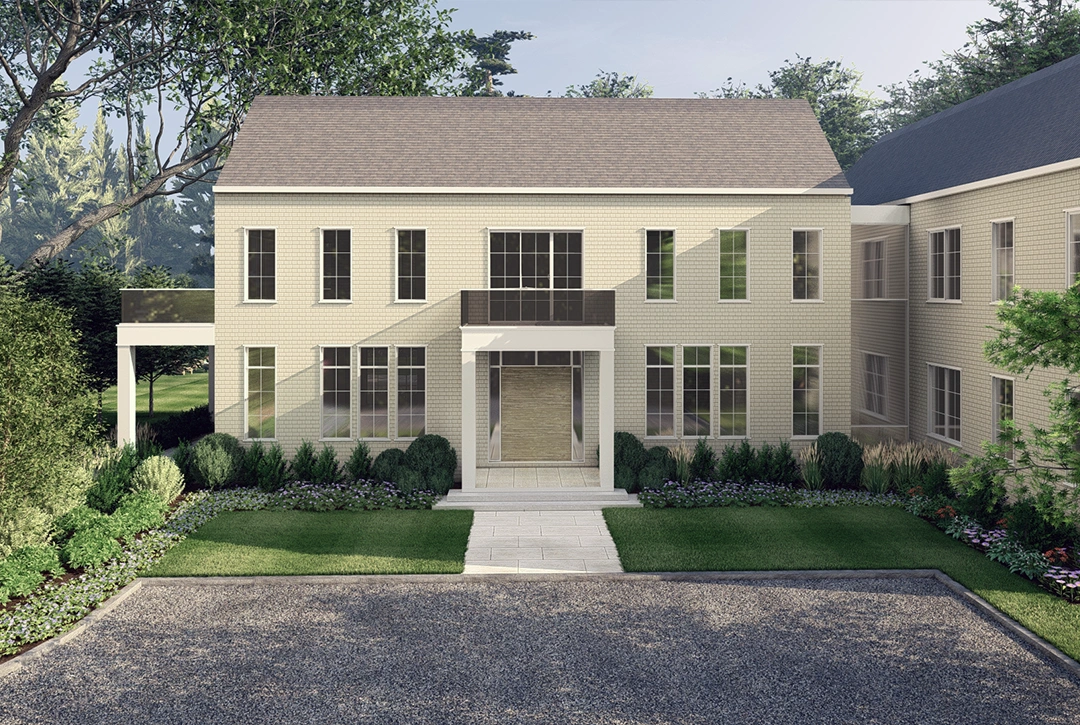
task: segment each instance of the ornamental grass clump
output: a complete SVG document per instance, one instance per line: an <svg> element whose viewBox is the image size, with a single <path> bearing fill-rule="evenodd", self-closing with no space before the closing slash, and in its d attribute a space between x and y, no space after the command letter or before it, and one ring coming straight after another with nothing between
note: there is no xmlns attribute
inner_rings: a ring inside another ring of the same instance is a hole
<svg viewBox="0 0 1080 725"><path fill-rule="evenodd" d="M802 468L802 476L806 489L814 491L823 489L823 476L821 468L821 457L818 451L816 443L812 443L801 450L799 455Z"/></svg>
<svg viewBox="0 0 1080 725"><path fill-rule="evenodd" d="M675 480L684 485L690 481L691 475L691 463L693 458L693 454L685 442L681 441L679 444L671 449L671 456L674 462Z"/></svg>
<svg viewBox="0 0 1080 725"><path fill-rule="evenodd" d="M891 484L891 472L895 458L893 447L887 443L878 443L878 444L864 448L862 457L863 461L863 468L861 476L862 487L870 492L883 494L889 491Z"/></svg>

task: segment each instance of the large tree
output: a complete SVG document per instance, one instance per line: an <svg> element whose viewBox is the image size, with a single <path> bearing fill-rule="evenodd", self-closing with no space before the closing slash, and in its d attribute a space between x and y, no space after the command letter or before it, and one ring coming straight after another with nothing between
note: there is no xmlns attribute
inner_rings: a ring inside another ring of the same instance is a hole
<svg viewBox="0 0 1080 725"><path fill-rule="evenodd" d="M611 98L648 98L653 96L653 88L645 82L640 80L634 75L624 75L617 72L606 72L601 69L595 78L589 83L576 86L571 86L566 89L563 97L584 98L602 97Z"/></svg>
<svg viewBox="0 0 1080 725"><path fill-rule="evenodd" d="M885 130L894 130L1080 53L1080 11L1075 0L988 0L998 13L998 17L977 21L967 28L968 41L960 49L945 54L942 59L925 63L925 72L915 71L906 81L884 87L889 97L882 107L882 120Z"/></svg>
<svg viewBox="0 0 1080 725"><path fill-rule="evenodd" d="M473 63L463 72L464 86L457 91L462 95L473 96L502 96L503 92L496 88L504 84L497 76L516 74L517 70L509 63L509 54L513 43L520 40L529 40L535 37L527 31L513 31L497 30L490 36L477 37L470 31L463 34L459 41L468 54L473 57ZM508 95L515 95L511 90Z"/></svg>
<svg viewBox="0 0 1080 725"><path fill-rule="evenodd" d="M27 260L36 263L58 255L89 229L155 196L175 194L218 168L204 163L224 157L255 94L423 95L448 90L463 70L461 35L449 31L450 11L439 10L434 0L177 0L9 0L0 6L0 133L5 141L0 166L0 189L4 189L18 165L22 148L31 127L53 127L65 108L95 97L103 102L106 113L124 118L128 128L124 141L127 162L124 195L109 203L91 209L42 244ZM85 77L70 79L72 63L83 57L96 58ZM145 154L151 163L139 164L142 124L153 124Z"/></svg>
<svg viewBox="0 0 1080 725"><path fill-rule="evenodd" d="M809 102L842 168L847 169L874 143L878 136L876 117L878 102L871 94L860 87L862 75L852 67L844 67L842 62L828 59L815 63L812 58L796 55L797 61L785 60L782 67L769 73L770 83L752 88L741 82L737 84L729 77L723 86L709 93L699 93L699 97L734 98L801 98Z"/></svg>

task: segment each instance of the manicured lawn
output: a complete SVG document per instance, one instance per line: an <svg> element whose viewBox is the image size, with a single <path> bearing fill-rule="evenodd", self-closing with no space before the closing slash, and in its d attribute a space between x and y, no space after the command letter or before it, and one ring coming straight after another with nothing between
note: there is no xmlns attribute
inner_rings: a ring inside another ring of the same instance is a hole
<svg viewBox="0 0 1080 725"><path fill-rule="evenodd" d="M238 576L273 575L461 573L472 519L472 511L406 511L390 510L351 512L258 511L221 513L169 551L148 576Z"/></svg>
<svg viewBox="0 0 1080 725"><path fill-rule="evenodd" d="M1080 605L1073 605L1042 590L1027 580L899 508L839 507L809 509L753 508L653 509L605 509L604 514L625 571L744 571L822 569L938 569L976 593L1004 613L1080 661Z"/></svg>
<svg viewBox="0 0 1080 725"><path fill-rule="evenodd" d="M138 424L153 422L167 415L208 404L208 374L204 372L197 372L186 375L165 376L156 381L154 387L155 414L153 420L148 416L149 396L149 383L137 382L136 401L136 415ZM103 417L107 427L115 426L117 419L117 389L114 385L103 393Z"/></svg>

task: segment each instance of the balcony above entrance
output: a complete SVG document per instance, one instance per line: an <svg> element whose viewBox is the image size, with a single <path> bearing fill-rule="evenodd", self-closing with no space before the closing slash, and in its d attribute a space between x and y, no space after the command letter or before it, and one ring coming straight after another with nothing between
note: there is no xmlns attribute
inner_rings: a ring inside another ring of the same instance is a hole
<svg viewBox="0 0 1080 725"><path fill-rule="evenodd" d="M615 323L615 290L552 289L493 289L489 290L461 290L461 326L497 326L501 327L536 326L613 327Z"/></svg>

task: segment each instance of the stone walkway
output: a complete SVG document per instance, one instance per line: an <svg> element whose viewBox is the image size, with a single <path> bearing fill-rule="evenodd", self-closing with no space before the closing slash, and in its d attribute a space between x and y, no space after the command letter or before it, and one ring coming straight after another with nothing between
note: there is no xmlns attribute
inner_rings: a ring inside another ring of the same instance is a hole
<svg viewBox="0 0 1080 725"><path fill-rule="evenodd" d="M542 510L538 511L476 511L465 557L464 574L565 573L614 573L623 571L614 544L600 510L565 511Z"/></svg>

